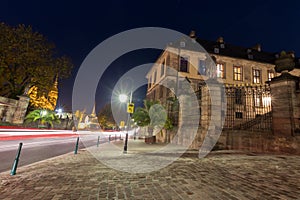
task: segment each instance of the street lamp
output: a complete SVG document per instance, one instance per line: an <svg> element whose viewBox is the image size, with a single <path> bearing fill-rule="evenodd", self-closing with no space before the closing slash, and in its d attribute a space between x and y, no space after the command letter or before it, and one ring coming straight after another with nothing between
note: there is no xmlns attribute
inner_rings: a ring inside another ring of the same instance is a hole
<svg viewBox="0 0 300 200"><path fill-rule="evenodd" d="M60 108L56 110L57 114L58 114L59 118L62 118L62 109Z"/></svg>
<svg viewBox="0 0 300 200"><path fill-rule="evenodd" d="M120 94L119 97L120 102L124 103L127 102L128 96L125 94Z"/></svg>
<svg viewBox="0 0 300 200"><path fill-rule="evenodd" d="M130 113L132 113L129 109L129 105L131 105L132 101L132 90L130 93L129 102L128 100L128 96L125 94L120 94L119 97L120 102L124 103L128 101L127 108L127 114L128 112L127 120L126 135L125 140L123 153L126 154L127 154L128 134L130 122L131 118Z"/></svg>

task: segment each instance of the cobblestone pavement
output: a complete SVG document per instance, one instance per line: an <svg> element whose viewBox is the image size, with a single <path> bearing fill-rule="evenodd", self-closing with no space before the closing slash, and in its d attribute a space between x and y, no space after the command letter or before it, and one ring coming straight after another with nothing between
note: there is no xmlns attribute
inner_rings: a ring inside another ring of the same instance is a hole
<svg viewBox="0 0 300 200"><path fill-rule="evenodd" d="M260 155L223 151L213 152L206 157L201 159L197 158L197 152L189 151L174 162L161 170L148 173L142 173L138 174L122 172L108 167L93 157L89 151L85 150L79 150L77 155L71 153L53 158L30 165L18 168L16 175L10 177L9 172L0 173L0 200L36 199L51 200L64 199L161 199L167 200L176 199L192 199L196 200L201 199L278 199L300 199L300 156L286 155Z"/></svg>

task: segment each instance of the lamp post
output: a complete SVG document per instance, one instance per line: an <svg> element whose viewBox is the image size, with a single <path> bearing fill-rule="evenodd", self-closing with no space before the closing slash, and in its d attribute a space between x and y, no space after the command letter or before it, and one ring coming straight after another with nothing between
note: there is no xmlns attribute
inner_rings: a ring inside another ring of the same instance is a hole
<svg viewBox="0 0 300 200"><path fill-rule="evenodd" d="M127 154L128 139L128 135L130 123L131 118L130 113L132 113L130 109L129 108L130 104L131 106L132 100L132 91L130 91L130 95L129 100L127 106L127 114L128 112L127 121L126 133L124 147L123 153L126 154ZM119 100L124 103L127 102L128 98L128 96L124 94L122 94L119 96Z"/></svg>

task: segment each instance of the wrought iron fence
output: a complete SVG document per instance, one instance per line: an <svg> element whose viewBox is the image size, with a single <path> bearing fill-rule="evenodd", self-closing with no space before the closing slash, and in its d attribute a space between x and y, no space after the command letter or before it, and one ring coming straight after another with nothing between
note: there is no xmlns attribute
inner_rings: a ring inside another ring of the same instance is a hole
<svg viewBox="0 0 300 200"><path fill-rule="evenodd" d="M271 98L270 89L269 85L259 86L240 86L226 85L225 90L227 98L227 110L224 127L226 129L231 129L254 130L267 131L271 130L272 117L271 110Z"/></svg>

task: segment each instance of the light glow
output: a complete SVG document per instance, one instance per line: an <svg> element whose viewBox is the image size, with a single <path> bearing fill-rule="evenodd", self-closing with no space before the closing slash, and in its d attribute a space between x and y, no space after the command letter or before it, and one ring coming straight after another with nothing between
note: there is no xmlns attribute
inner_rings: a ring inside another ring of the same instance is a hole
<svg viewBox="0 0 300 200"><path fill-rule="evenodd" d="M119 97L120 102L123 102L121 103L127 102L128 96L125 94L120 94Z"/></svg>

